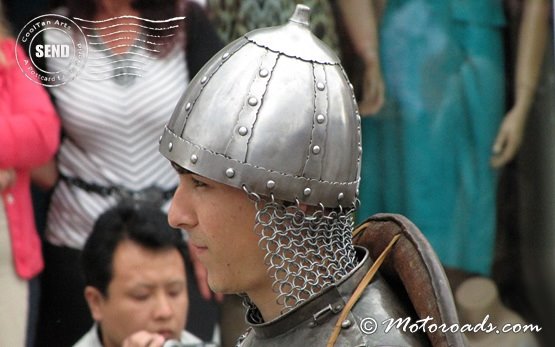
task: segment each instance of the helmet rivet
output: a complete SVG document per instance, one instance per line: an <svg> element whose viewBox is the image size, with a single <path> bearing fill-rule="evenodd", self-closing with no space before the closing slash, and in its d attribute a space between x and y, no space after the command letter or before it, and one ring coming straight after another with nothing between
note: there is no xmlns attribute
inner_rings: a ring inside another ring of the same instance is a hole
<svg viewBox="0 0 555 347"><path fill-rule="evenodd" d="M322 124L325 120L325 116L321 114L318 114L316 118L317 122L320 124Z"/></svg>
<svg viewBox="0 0 555 347"><path fill-rule="evenodd" d="M226 52L222 57L223 61L224 60L228 58L230 54Z"/></svg>
<svg viewBox="0 0 555 347"><path fill-rule="evenodd" d="M305 188L303 192L304 196L309 196L311 193L311 189L309 188Z"/></svg>
<svg viewBox="0 0 555 347"><path fill-rule="evenodd" d="M325 89L325 85L321 82L318 82L317 85L316 84L318 90L323 91Z"/></svg>
<svg viewBox="0 0 555 347"><path fill-rule="evenodd" d="M341 191L338 195L337 199L340 200L342 200L344 197L344 193L342 192Z"/></svg>
<svg viewBox="0 0 555 347"><path fill-rule="evenodd" d="M354 87L352 83L349 83L349 86L351 90L354 90Z"/></svg>
<svg viewBox="0 0 555 347"><path fill-rule="evenodd" d="M266 69L264 68L260 70L259 73L260 77L263 77L264 78L268 76L269 75L269 71Z"/></svg>
<svg viewBox="0 0 555 347"><path fill-rule="evenodd" d="M355 194L356 197L360 196L359 195L359 190L357 187Z"/></svg>
<svg viewBox="0 0 555 347"><path fill-rule="evenodd" d="M191 163L195 164L198 160L198 156L196 154L192 154L190 158Z"/></svg>
<svg viewBox="0 0 555 347"><path fill-rule="evenodd" d="M189 111L191 108L191 103L190 102L186 104L185 109L187 111Z"/></svg>
<svg viewBox="0 0 555 347"><path fill-rule="evenodd" d="M313 154L319 154L321 149L320 146L316 145L314 146L313 146L312 150Z"/></svg>
<svg viewBox="0 0 555 347"><path fill-rule="evenodd" d="M234 177L235 173L235 170L231 168L228 168L225 172L226 176L229 178L230 178Z"/></svg>
<svg viewBox="0 0 555 347"><path fill-rule="evenodd" d="M170 142L168 144L168 150L171 152L173 148L173 144L174 143Z"/></svg>
<svg viewBox="0 0 555 347"><path fill-rule="evenodd" d="M341 327L344 329L345 329L349 328L352 324L352 323L349 319L345 320L341 323Z"/></svg>
<svg viewBox="0 0 555 347"><path fill-rule="evenodd" d="M251 96L248 100L248 104L251 106L256 106L258 103L258 101L256 97Z"/></svg>
<svg viewBox="0 0 555 347"><path fill-rule="evenodd" d="M204 84L207 80L208 79L207 76L203 76L200 82L202 84Z"/></svg>
<svg viewBox="0 0 555 347"><path fill-rule="evenodd" d="M160 144L162 140L162 136L160 136L159 139L159 144Z"/></svg>
<svg viewBox="0 0 555 347"><path fill-rule="evenodd" d="M242 126L240 128L239 126L238 133L242 136L244 136L248 134L248 129L246 127Z"/></svg>
<svg viewBox="0 0 555 347"><path fill-rule="evenodd" d="M362 146L359 145L358 148L358 154L361 155L363 150Z"/></svg>
<svg viewBox="0 0 555 347"><path fill-rule="evenodd" d="M275 186L275 181L271 180L267 181L266 187L269 189L273 189Z"/></svg>

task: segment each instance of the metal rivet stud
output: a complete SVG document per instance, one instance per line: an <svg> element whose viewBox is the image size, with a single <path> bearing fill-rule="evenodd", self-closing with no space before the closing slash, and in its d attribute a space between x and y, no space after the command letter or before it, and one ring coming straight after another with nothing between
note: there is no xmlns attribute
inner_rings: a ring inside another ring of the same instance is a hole
<svg viewBox="0 0 555 347"><path fill-rule="evenodd" d="M316 327L317 323L313 321L309 322L308 326L311 328L312 328Z"/></svg>
<svg viewBox="0 0 555 347"><path fill-rule="evenodd" d="M275 181L271 180L270 180L268 181L267 182L266 187L271 190L272 189L276 188L275 187Z"/></svg>
<svg viewBox="0 0 555 347"><path fill-rule="evenodd" d="M159 144L160 144L162 140L162 136L160 136L159 139Z"/></svg>
<svg viewBox="0 0 555 347"><path fill-rule="evenodd" d="M340 200L342 200L344 197L344 193L342 192L341 191L338 195L337 199Z"/></svg>
<svg viewBox="0 0 555 347"><path fill-rule="evenodd" d="M318 82L316 86L318 90L322 91L326 88L325 87L324 83L320 82Z"/></svg>
<svg viewBox="0 0 555 347"><path fill-rule="evenodd" d="M325 116L321 114L318 114L316 118L317 122L320 124L324 123L325 119Z"/></svg>
<svg viewBox="0 0 555 347"><path fill-rule="evenodd" d="M256 106L258 103L258 101L256 97L249 97L248 102L249 105L252 106Z"/></svg>
<svg viewBox="0 0 555 347"><path fill-rule="evenodd" d="M207 80L208 79L207 76L203 76L200 82L202 84L204 84Z"/></svg>
<svg viewBox="0 0 555 347"><path fill-rule="evenodd" d="M230 178L234 177L235 173L234 169L230 168L228 168L225 173L228 178Z"/></svg>
<svg viewBox="0 0 555 347"><path fill-rule="evenodd" d="M262 68L259 72L260 77L263 77L264 78L268 76L269 75L269 71L268 70L263 68L263 70Z"/></svg>
<svg viewBox="0 0 555 347"><path fill-rule="evenodd" d="M225 53L222 57L223 60L224 58L224 60L228 58L230 54L229 53Z"/></svg>
<svg viewBox="0 0 555 347"><path fill-rule="evenodd" d="M198 156L196 154L192 154L190 158L191 163L195 164L198 160Z"/></svg>
<svg viewBox="0 0 555 347"><path fill-rule="evenodd" d="M174 143L170 142L168 144L168 150L171 152L173 148L173 144Z"/></svg>
<svg viewBox="0 0 555 347"><path fill-rule="evenodd" d="M309 188L305 188L303 192L304 196L309 196L311 193L311 189Z"/></svg>
<svg viewBox="0 0 555 347"><path fill-rule="evenodd" d="M191 104L190 102L186 104L185 109L186 111L190 110L192 105Z"/></svg>
<svg viewBox="0 0 555 347"><path fill-rule="evenodd" d="M334 309L335 312L338 312L342 310L344 306L341 304L337 304Z"/></svg>
<svg viewBox="0 0 555 347"><path fill-rule="evenodd" d="M248 134L248 129L246 127L242 126L240 128L239 126L238 133L242 136L244 136Z"/></svg>
<svg viewBox="0 0 555 347"><path fill-rule="evenodd" d="M349 328L352 324L353 323L349 320L348 319L344 320L341 324L341 326L344 330L345 329Z"/></svg>
<svg viewBox="0 0 555 347"><path fill-rule="evenodd" d="M359 190L357 187L355 194L356 197L360 196L359 195Z"/></svg>
<svg viewBox="0 0 555 347"><path fill-rule="evenodd" d="M312 150L313 154L319 154L321 149L320 146L316 145L314 146L313 146Z"/></svg>

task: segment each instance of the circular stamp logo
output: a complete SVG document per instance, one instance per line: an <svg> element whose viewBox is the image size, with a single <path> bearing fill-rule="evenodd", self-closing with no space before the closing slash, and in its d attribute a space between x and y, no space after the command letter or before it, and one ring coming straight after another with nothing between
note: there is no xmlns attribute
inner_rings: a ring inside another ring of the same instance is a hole
<svg viewBox="0 0 555 347"><path fill-rule="evenodd" d="M86 38L80 27L72 20L64 16L55 14L46 14L35 18L28 22L18 34L17 43L22 47L27 47L27 56L23 56L16 51L16 60L23 73L32 81L47 87L54 87L66 84L76 78L83 68L87 60L88 48ZM45 64L39 64L44 58Z"/></svg>

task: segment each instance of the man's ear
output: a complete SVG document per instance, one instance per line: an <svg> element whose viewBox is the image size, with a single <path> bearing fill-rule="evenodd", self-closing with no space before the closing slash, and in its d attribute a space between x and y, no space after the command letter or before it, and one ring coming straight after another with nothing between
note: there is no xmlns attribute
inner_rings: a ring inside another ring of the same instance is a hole
<svg viewBox="0 0 555 347"><path fill-rule="evenodd" d="M101 292L97 288L90 286L86 286L84 291L84 295L89 307L93 320L98 321L102 321L102 309L105 299Z"/></svg>

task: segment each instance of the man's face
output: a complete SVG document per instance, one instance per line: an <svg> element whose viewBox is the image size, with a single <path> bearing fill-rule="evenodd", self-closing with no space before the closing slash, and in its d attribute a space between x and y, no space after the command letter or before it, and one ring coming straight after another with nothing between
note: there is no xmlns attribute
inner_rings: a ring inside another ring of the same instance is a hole
<svg viewBox="0 0 555 347"><path fill-rule="evenodd" d="M173 199L169 214L169 222L174 227L186 230L189 234L189 244L207 270L208 283L212 290L223 293L246 293L250 296L256 293L263 293L271 289L271 280L267 273L267 267L264 263L264 252L258 247L259 237L254 231L256 210L253 203L242 190L228 186L200 176L178 170L180 174L180 182Z"/></svg>
<svg viewBox="0 0 555 347"><path fill-rule="evenodd" d="M103 335L102 339L105 347L119 347L125 338L138 331L144 330L161 334L168 338L179 339L181 333L185 326L188 307L188 295L186 285L186 276L182 257L176 249L160 250L154 251L143 247L132 241L127 240L120 243L116 249L113 260L113 277L108 287L108 294L105 298L95 288L87 287L86 294L94 319L99 322ZM93 293L89 294L90 289Z"/></svg>

